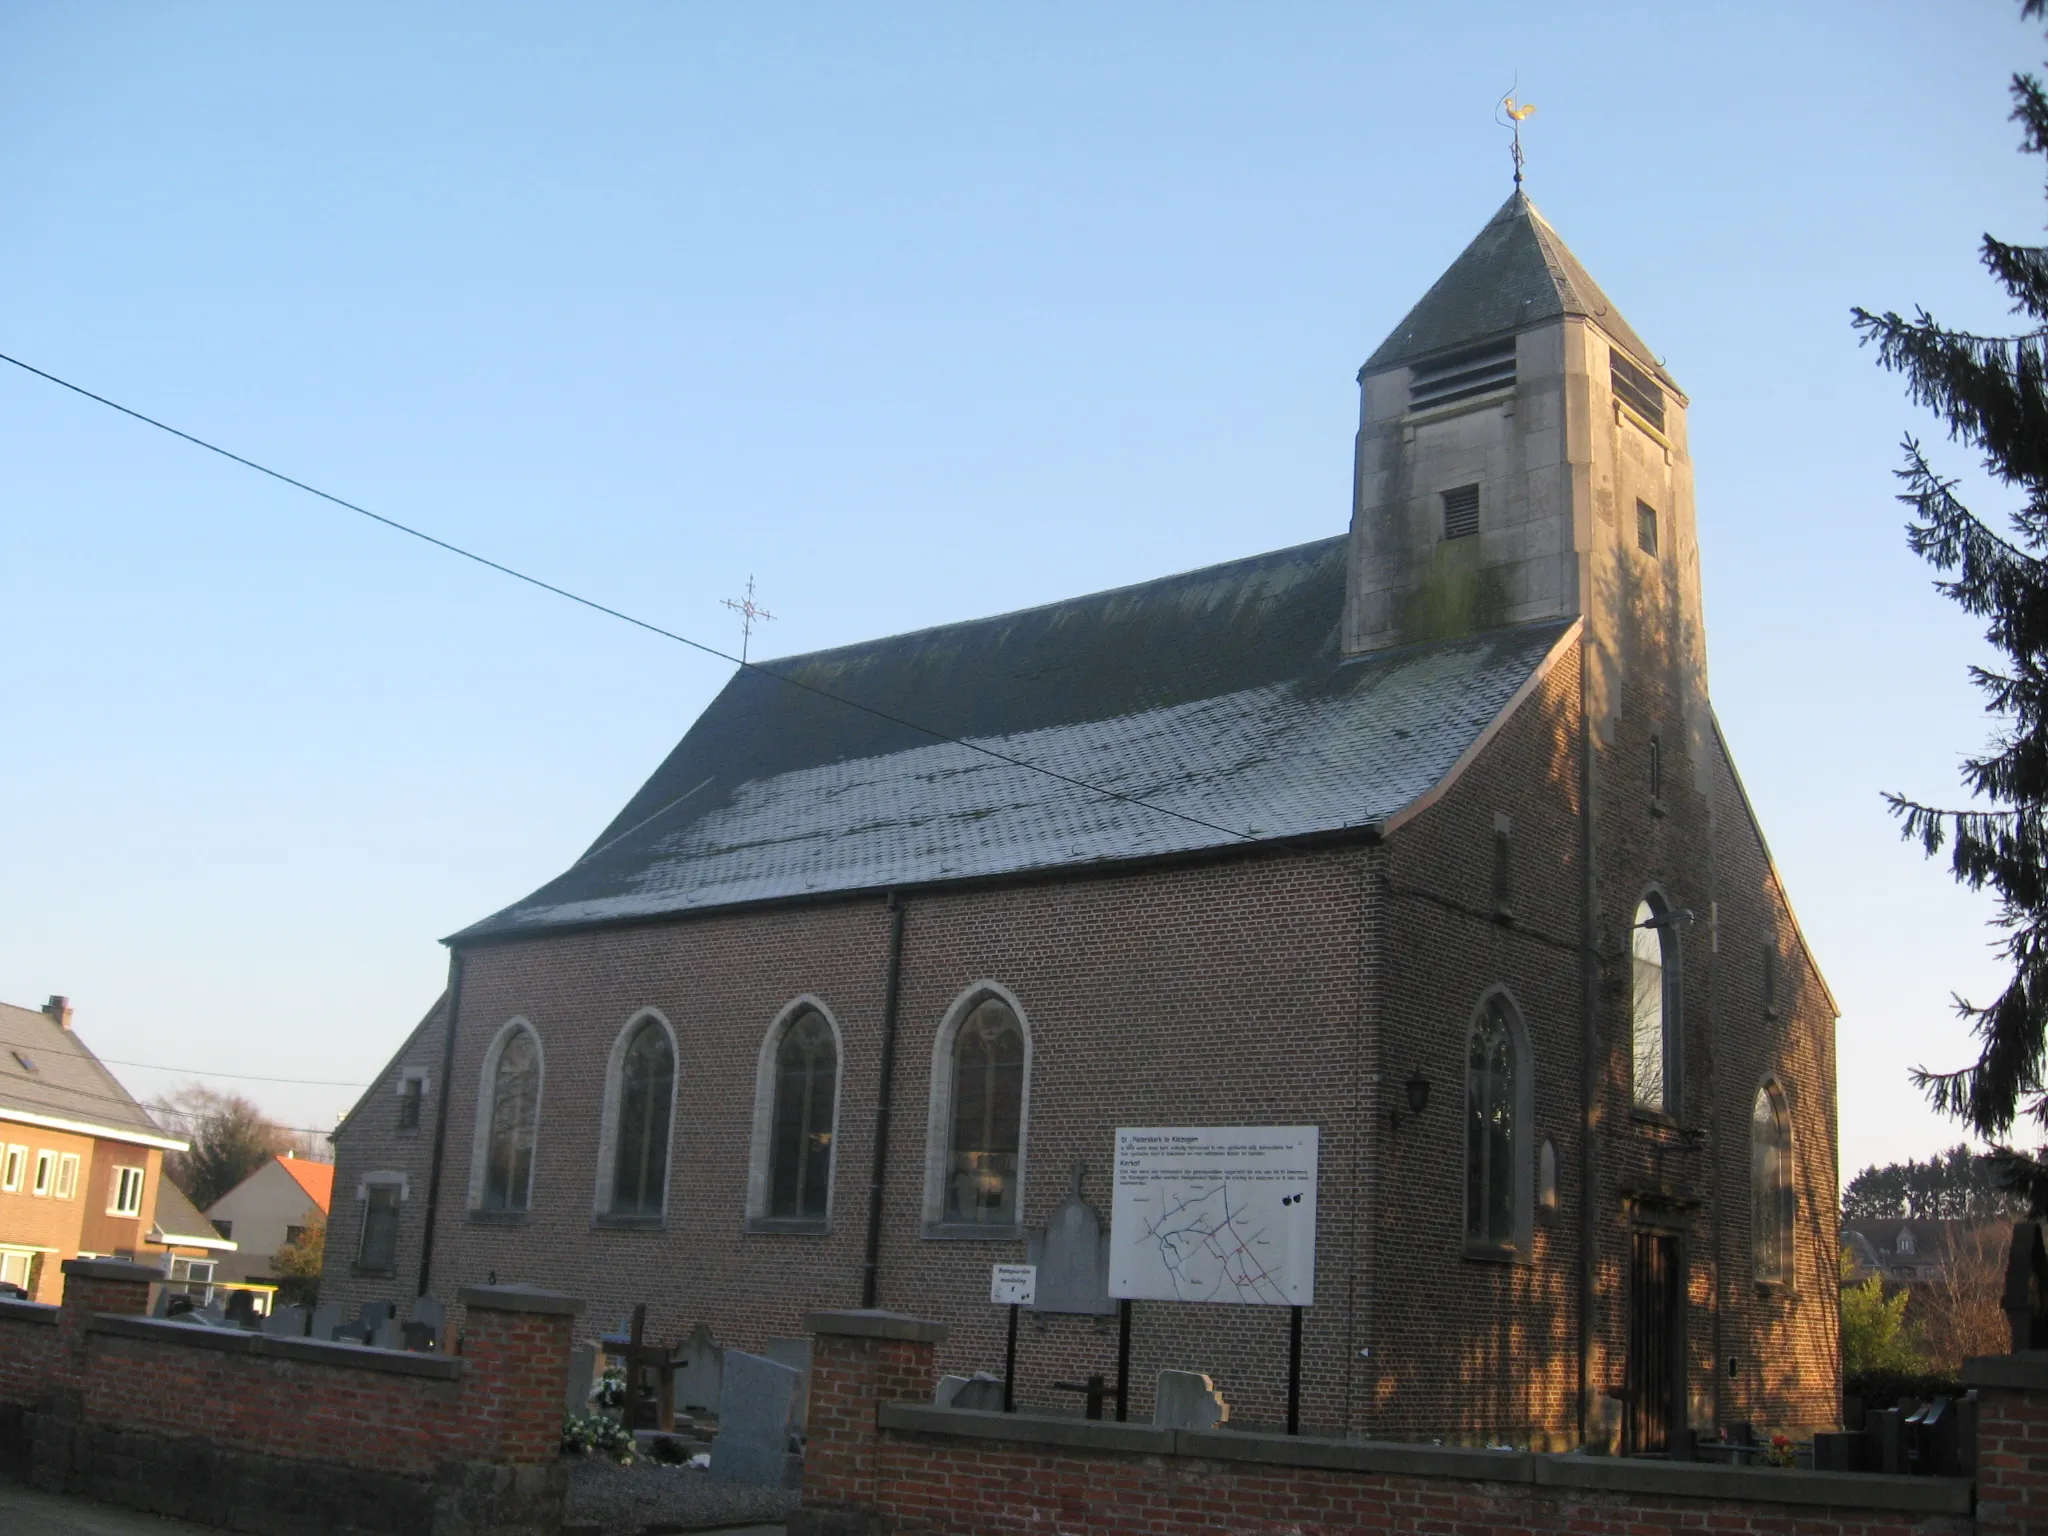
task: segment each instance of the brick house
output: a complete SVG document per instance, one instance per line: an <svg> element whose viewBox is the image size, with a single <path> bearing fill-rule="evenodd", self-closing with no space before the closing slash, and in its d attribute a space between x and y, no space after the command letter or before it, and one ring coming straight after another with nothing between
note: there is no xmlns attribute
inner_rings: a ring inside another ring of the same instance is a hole
<svg viewBox="0 0 2048 1536"><path fill-rule="evenodd" d="M1315 1302L1304 1314L1302 1422L1329 1432L1570 1443L1621 1416L1632 1448L1657 1449L1678 1423L1822 1424L1838 1412L1834 1003L1803 941L1709 702L1684 395L1535 209L1517 192L1364 365L1349 535L1049 606L780 661L737 674L577 864L541 890L451 938L450 984L340 1128L323 1297L341 1302L515 1279L590 1297L593 1332L644 1300L661 1335L707 1321L721 1342L757 1348L815 1307L882 1305L949 1323L943 1369L1001 1369L1003 1312L987 1303L990 1264L1017 1261L1076 1186L1101 1210L1118 1126L1316 1125L1320 1133ZM1244 1424L1280 1420L1288 1362L1285 1309L1137 1303L1132 1316L1135 1414L1161 1367L1209 1371ZM1033 1315L1020 1343L1019 1399L1058 1400L1051 1383L1114 1367L1113 1319Z"/></svg>
<svg viewBox="0 0 2048 1536"><path fill-rule="evenodd" d="M187 1225L175 1213L184 1200L162 1177L162 1152L185 1149L186 1142L165 1134L74 1033L69 1000L53 996L41 1011L0 1003L0 1282L24 1288L32 1300L54 1302L61 1292L60 1262L80 1256L116 1256L160 1265L175 1255L204 1258L212 1230L167 1232L158 1218L161 1208L173 1230Z"/></svg>

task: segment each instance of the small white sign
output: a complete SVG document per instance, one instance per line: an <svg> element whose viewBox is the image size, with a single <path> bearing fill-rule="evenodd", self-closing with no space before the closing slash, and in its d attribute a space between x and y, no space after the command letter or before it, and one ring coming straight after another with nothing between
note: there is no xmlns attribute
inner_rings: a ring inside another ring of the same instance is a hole
<svg viewBox="0 0 2048 1536"><path fill-rule="evenodd" d="M1035 1303L1036 1266L1025 1264L997 1264L992 1267L991 1302L1000 1305L1031 1305Z"/></svg>

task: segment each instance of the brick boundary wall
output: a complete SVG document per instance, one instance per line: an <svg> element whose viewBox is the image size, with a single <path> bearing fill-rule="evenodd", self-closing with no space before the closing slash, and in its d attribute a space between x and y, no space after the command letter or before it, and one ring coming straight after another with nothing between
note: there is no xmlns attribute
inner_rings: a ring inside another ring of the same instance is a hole
<svg viewBox="0 0 2048 1536"><path fill-rule="evenodd" d="M229 1529L283 1535L553 1536L560 1524L567 1479L557 1453L573 1330L582 1303L554 1293L507 1286L463 1288L458 1297L458 1354L421 1354L192 1326L142 1316L156 1271L119 1261L67 1260L63 1305L0 1304L0 1470L40 1486Z"/></svg>
<svg viewBox="0 0 2048 1536"><path fill-rule="evenodd" d="M1977 1358L1966 1363L1964 1382L1978 1391L1977 1481L1978 1497L1977 1518L1979 1531L2005 1536L2048 1531L2048 1352L2034 1351L2005 1356Z"/></svg>
<svg viewBox="0 0 2048 1536"><path fill-rule="evenodd" d="M1622 1536L1676 1529L1778 1536L1969 1536L2048 1530L2048 1354L1973 1364L1995 1372L1981 1381L1980 1464L1988 1458L1981 1516L1969 1480L1751 1468L1292 1437L944 1409L929 1406L939 1326L883 1312L813 1313L805 1324L814 1335L804 1507L788 1526L789 1536L991 1536L1011 1532L1050 1536L1334 1536L1340 1532L1471 1532L1494 1536Z"/></svg>

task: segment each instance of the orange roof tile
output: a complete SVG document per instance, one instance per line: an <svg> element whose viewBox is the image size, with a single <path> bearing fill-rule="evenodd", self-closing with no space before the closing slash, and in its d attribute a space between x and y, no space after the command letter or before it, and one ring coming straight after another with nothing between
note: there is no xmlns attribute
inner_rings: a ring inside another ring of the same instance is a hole
<svg viewBox="0 0 2048 1536"><path fill-rule="evenodd" d="M277 1158L277 1162L295 1179L324 1213L330 1209L335 1165L298 1158Z"/></svg>

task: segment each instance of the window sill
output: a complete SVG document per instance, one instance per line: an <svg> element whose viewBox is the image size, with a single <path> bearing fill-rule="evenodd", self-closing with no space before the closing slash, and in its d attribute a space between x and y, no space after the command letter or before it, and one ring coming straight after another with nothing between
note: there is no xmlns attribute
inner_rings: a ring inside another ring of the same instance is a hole
<svg viewBox="0 0 2048 1536"><path fill-rule="evenodd" d="M1669 813L1665 800L1660 797L1652 797L1649 802L1649 814L1654 818L1666 818Z"/></svg>
<svg viewBox="0 0 2048 1536"><path fill-rule="evenodd" d="M754 1235L829 1235L831 1228L827 1218L790 1218L750 1217L745 1220L742 1231Z"/></svg>
<svg viewBox="0 0 2048 1536"><path fill-rule="evenodd" d="M648 1215L605 1213L594 1213L591 1219L591 1228L596 1229L633 1231L660 1231L665 1229L665 1215Z"/></svg>
<svg viewBox="0 0 2048 1536"><path fill-rule="evenodd" d="M1756 1293L1760 1297L1784 1299L1790 1298L1794 1293L1794 1288L1790 1282L1779 1280L1755 1279L1754 1284Z"/></svg>
<svg viewBox="0 0 2048 1536"><path fill-rule="evenodd" d="M926 1240L1012 1242L1023 1240L1024 1232L1020 1224L998 1225L925 1221L921 1234Z"/></svg>
<svg viewBox="0 0 2048 1536"><path fill-rule="evenodd" d="M530 1211L497 1211L478 1209L470 1209L467 1214L469 1222L474 1225L516 1227L528 1225L530 1221Z"/></svg>
<svg viewBox="0 0 2048 1536"><path fill-rule="evenodd" d="M1512 1245L1487 1245L1467 1242L1461 1254L1466 1259L1480 1262L1519 1265L1532 1262L1530 1253L1521 1247Z"/></svg>
<svg viewBox="0 0 2048 1536"><path fill-rule="evenodd" d="M351 1274L356 1277L381 1278L393 1278L396 1273L395 1267L387 1268L368 1267L360 1264L351 1265Z"/></svg>
<svg viewBox="0 0 2048 1536"><path fill-rule="evenodd" d="M1683 1134L1683 1128L1680 1122L1668 1112L1639 1105L1631 1105L1629 1120L1639 1128L1657 1128Z"/></svg>

